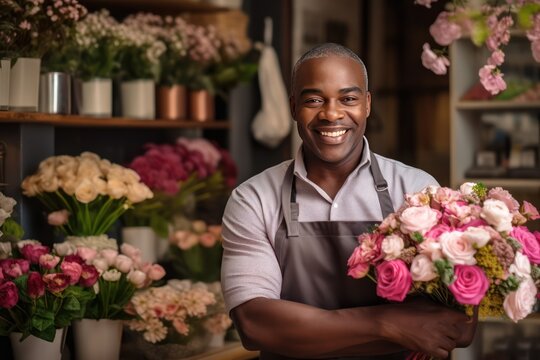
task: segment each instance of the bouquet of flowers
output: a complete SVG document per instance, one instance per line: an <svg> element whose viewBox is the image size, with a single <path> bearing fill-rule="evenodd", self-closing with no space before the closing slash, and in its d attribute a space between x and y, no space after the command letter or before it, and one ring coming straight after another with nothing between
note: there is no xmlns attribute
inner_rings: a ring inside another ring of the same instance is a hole
<svg viewBox="0 0 540 360"><path fill-rule="evenodd" d="M497 1L487 0L485 1L450 1L431 26L430 33L437 44L446 47L464 35L469 34L473 43L477 46L486 46L491 53L485 64L479 71L480 82L487 91L493 95L505 90L507 86L500 68L504 64L505 54L502 48L511 41L511 30L520 30L525 32L531 43L531 51L535 61L540 62L540 4L535 0L515 0ZM436 74L445 75L450 62L445 55L445 50L432 50L429 44L425 43L423 47L422 64ZM415 3L428 7L437 0L415 0Z"/></svg>
<svg viewBox="0 0 540 360"><path fill-rule="evenodd" d="M96 282L94 286L95 297L88 303L83 314L83 318L96 319L128 319L132 317L125 312L125 308L137 290L151 286L153 282L160 280L165 274L164 270L159 264L142 263L140 250L128 244L122 244L120 252L111 248L101 248L89 243L85 245L75 245L69 241L54 245L56 253L67 256L81 266L92 266L96 268Z"/></svg>
<svg viewBox="0 0 540 360"><path fill-rule="evenodd" d="M443 187L429 187L420 192L406 195L405 203L398 211L388 216L373 232L360 235L358 239L359 243L348 261L348 274L354 278L371 277L377 284L377 295L388 300L401 302L409 294L424 294L446 305L460 309L472 316L474 306L478 306L480 317L506 315L515 322L526 317L533 309L540 284L540 232L531 232L524 226L528 220L540 219L540 215L534 206L525 201L520 205L507 190L497 187L489 190L482 184L464 183L458 191Z"/></svg>
<svg viewBox="0 0 540 360"><path fill-rule="evenodd" d="M153 194L147 186L141 182L138 174L134 171L108 161L93 153L84 152L79 156L74 157L65 155L50 157L40 163L38 171L34 174L25 178L22 184L23 194L30 197L36 197L46 208L50 212L48 218L50 224L55 226L67 235L87 236L104 234L122 214L134 204L152 198Z"/></svg>
<svg viewBox="0 0 540 360"><path fill-rule="evenodd" d="M223 250L222 246L221 225L207 225L203 220L196 220L194 221L189 221L184 225L175 224L175 228L180 228L183 230L176 230L169 238L171 244L170 253L172 265L178 277L184 279L190 279L194 281L214 282L220 279L221 258Z"/></svg>
<svg viewBox="0 0 540 360"><path fill-rule="evenodd" d="M33 57L41 57L50 49L62 43L79 19L87 13L87 9L75 0L56 1L52 0L2 0L0 4L0 42L2 46L0 53L0 58Z"/></svg>
<svg viewBox="0 0 540 360"><path fill-rule="evenodd" d="M151 226L161 237L168 237L168 226L176 215L189 215L193 213L197 205L206 200L214 199L220 195L225 194L233 187L236 180L236 167L228 152L216 146L204 139L195 139L179 138L175 145L165 144L160 145L152 144L146 144L146 153L135 158L128 166L139 174L141 181L154 191L154 197L139 204L125 214L124 221L129 226Z"/></svg>
<svg viewBox="0 0 540 360"><path fill-rule="evenodd" d="M170 280L167 285L160 287L154 287L143 291L137 292L130 302L129 311L138 318L126 322L130 329L143 333L143 338L150 343L185 343L193 333L198 322L207 315L209 306L215 304L216 300L214 294L208 290L206 285L202 283L193 284L189 281Z"/></svg>
<svg viewBox="0 0 540 360"><path fill-rule="evenodd" d="M21 226L14 220L11 217L16 202L13 198L5 196L1 191L0 193L0 240L19 240L23 236L24 232ZM4 245L0 242L0 248Z"/></svg>
<svg viewBox="0 0 540 360"><path fill-rule="evenodd" d="M78 262L76 255L62 256L35 240L24 240L17 243L16 247L11 249L10 243L0 248L0 305L0 335L5 336L12 332L21 332L23 339L30 335L33 335L47 341L54 341L56 329L69 326L72 320L82 318L86 310L86 306L95 296L93 288L98 279L98 272L94 266Z"/></svg>

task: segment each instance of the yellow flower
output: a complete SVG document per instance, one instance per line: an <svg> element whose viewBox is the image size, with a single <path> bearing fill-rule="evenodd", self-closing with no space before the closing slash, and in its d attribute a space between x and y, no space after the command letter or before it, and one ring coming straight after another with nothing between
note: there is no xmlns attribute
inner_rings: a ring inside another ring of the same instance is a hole
<svg viewBox="0 0 540 360"><path fill-rule="evenodd" d="M475 257L477 261L477 265L481 267L485 272L486 276L491 279L503 279L504 275L504 270L497 257L492 250L492 245L487 245L477 250Z"/></svg>

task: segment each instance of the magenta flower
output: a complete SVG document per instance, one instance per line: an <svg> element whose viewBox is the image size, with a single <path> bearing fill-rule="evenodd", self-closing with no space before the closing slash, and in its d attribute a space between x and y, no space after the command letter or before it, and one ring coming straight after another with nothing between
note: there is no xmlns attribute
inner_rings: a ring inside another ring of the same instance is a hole
<svg viewBox="0 0 540 360"><path fill-rule="evenodd" d="M45 293L45 284L43 280L41 275L37 272L32 272L28 275L27 284L28 294L31 298L35 299L40 297L44 295Z"/></svg>
<svg viewBox="0 0 540 360"><path fill-rule="evenodd" d="M43 276L43 280L45 283L48 290L53 293L58 293L66 289L70 284L70 278L67 274L59 273L55 273L53 274L47 274Z"/></svg>
<svg viewBox="0 0 540 360"><path fill-rule="evenodd" d="M95 267L91 265L82 264L82 268L81 275L79 280L79 284L83 287L92 287L97 281L99 277L99 273Z"/></svg>
<svg viewBox="0 0 540 360"><path fill-rule="evenodd" d="M33 264L39 264L39 260L42 254L43 255L48 254L50 251L48 247L38 244L27 244L22 247L21 252L22 256Z"/></svg>
<svg viewBox="0 0 540 360"><path fill-rule="evenodd" d="M28 261L23 259L14 259L8 258L0 261L0 267L2 268L3 274L6 277L13 279L22 275L28 273L30 265Z"/></svg>
<svg viewBox="0 0 540 360"><path fill-rule="evenodd" d="M0 285L0 307L9 309L15 306L19 299L18 290L15 284L11 281L7 281Z"/></svg>
<svg viewBox="0 0 540 360"><path fill-rule="evenodd" d="M481 268L474 265L456 265L454 268L454 280L449 287L450 290L459 303L465 305L478 305L485 295L489 286L489 281Z"/></svg>
<svg viewBox="0 0 540 360"><path fill-rule="evenodd" d="M67 262L65 259L60 266L61 269L63 274L67 275L69 278L69 284L71 285L75 284L79 281L82 271L82 265L78 263L74 262Z"/></svg>
<svg viewBox="0 0 540 360"><path fill-rule="evenodd" d="M390 300L400 302L404 300L412 285L412 277L407 266L402 260L398 259L396 260L388 261L384 261L376 267L377 283L377 296Z"/></svg>
<svg viewBox="0 0 540 360"><path fill-rule="evenodd" d="M522 246L522 250L524 254L528 257L530 262L534 264L540 264L540 233L535 234L530 232L526 227L522 226L517 226L519 227L514 227L510 233L510 236L519 242Z"/></svg>
<svg viewBox="0 0 540 360"><path fill-rule="evenodd" d="M45 254L40 256L39 261L39 265L44 269L48 269L48 270L52 269L56 267L60 261L60 257L50 254Z"/></svg>

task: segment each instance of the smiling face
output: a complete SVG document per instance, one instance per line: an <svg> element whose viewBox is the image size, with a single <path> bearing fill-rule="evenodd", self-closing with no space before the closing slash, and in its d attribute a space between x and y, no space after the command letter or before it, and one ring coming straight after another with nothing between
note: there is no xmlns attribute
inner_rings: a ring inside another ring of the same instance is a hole
<svg viewBox="0 0 540 360"><path fill-rule="evenodd" d="M335 56L308 59L297 70L290 101L292 115L297 123L299 134L303 141L303 147L306 165L308 169L312 166L339 167L343 166L351 170L358 164L362 151L366 120L370 113L371 97L366 87L362 66L354 60L347 57Z"/></svg>

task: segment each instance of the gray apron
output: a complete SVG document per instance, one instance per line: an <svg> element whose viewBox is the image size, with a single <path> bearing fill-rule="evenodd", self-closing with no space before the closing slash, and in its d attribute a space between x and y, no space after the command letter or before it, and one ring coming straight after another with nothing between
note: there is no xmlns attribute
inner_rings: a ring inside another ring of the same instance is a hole
<svg viewBox="0 0 540 360"><path fill-rule="evenodd" d="M342 221L298 222L299 208L296 198L294 167L294 161L289 167L285 176L281 194L283 218L275 237L275 249L282 275L281 299L302 303L329 310L362 306L370 306L385 303L376 294L376 284L367 278L361 279L353 279L347 275L347 261L357 244L357 235L369 231L377 222ZM387 184L382 175L374 155L372 153L370 170L375 183L383 218L394 211ZM407 354L401 353L389 355L362 357L347 357L342 359L405 359ZM260 360L283 360L292 358L261 351Z"/></svg>

